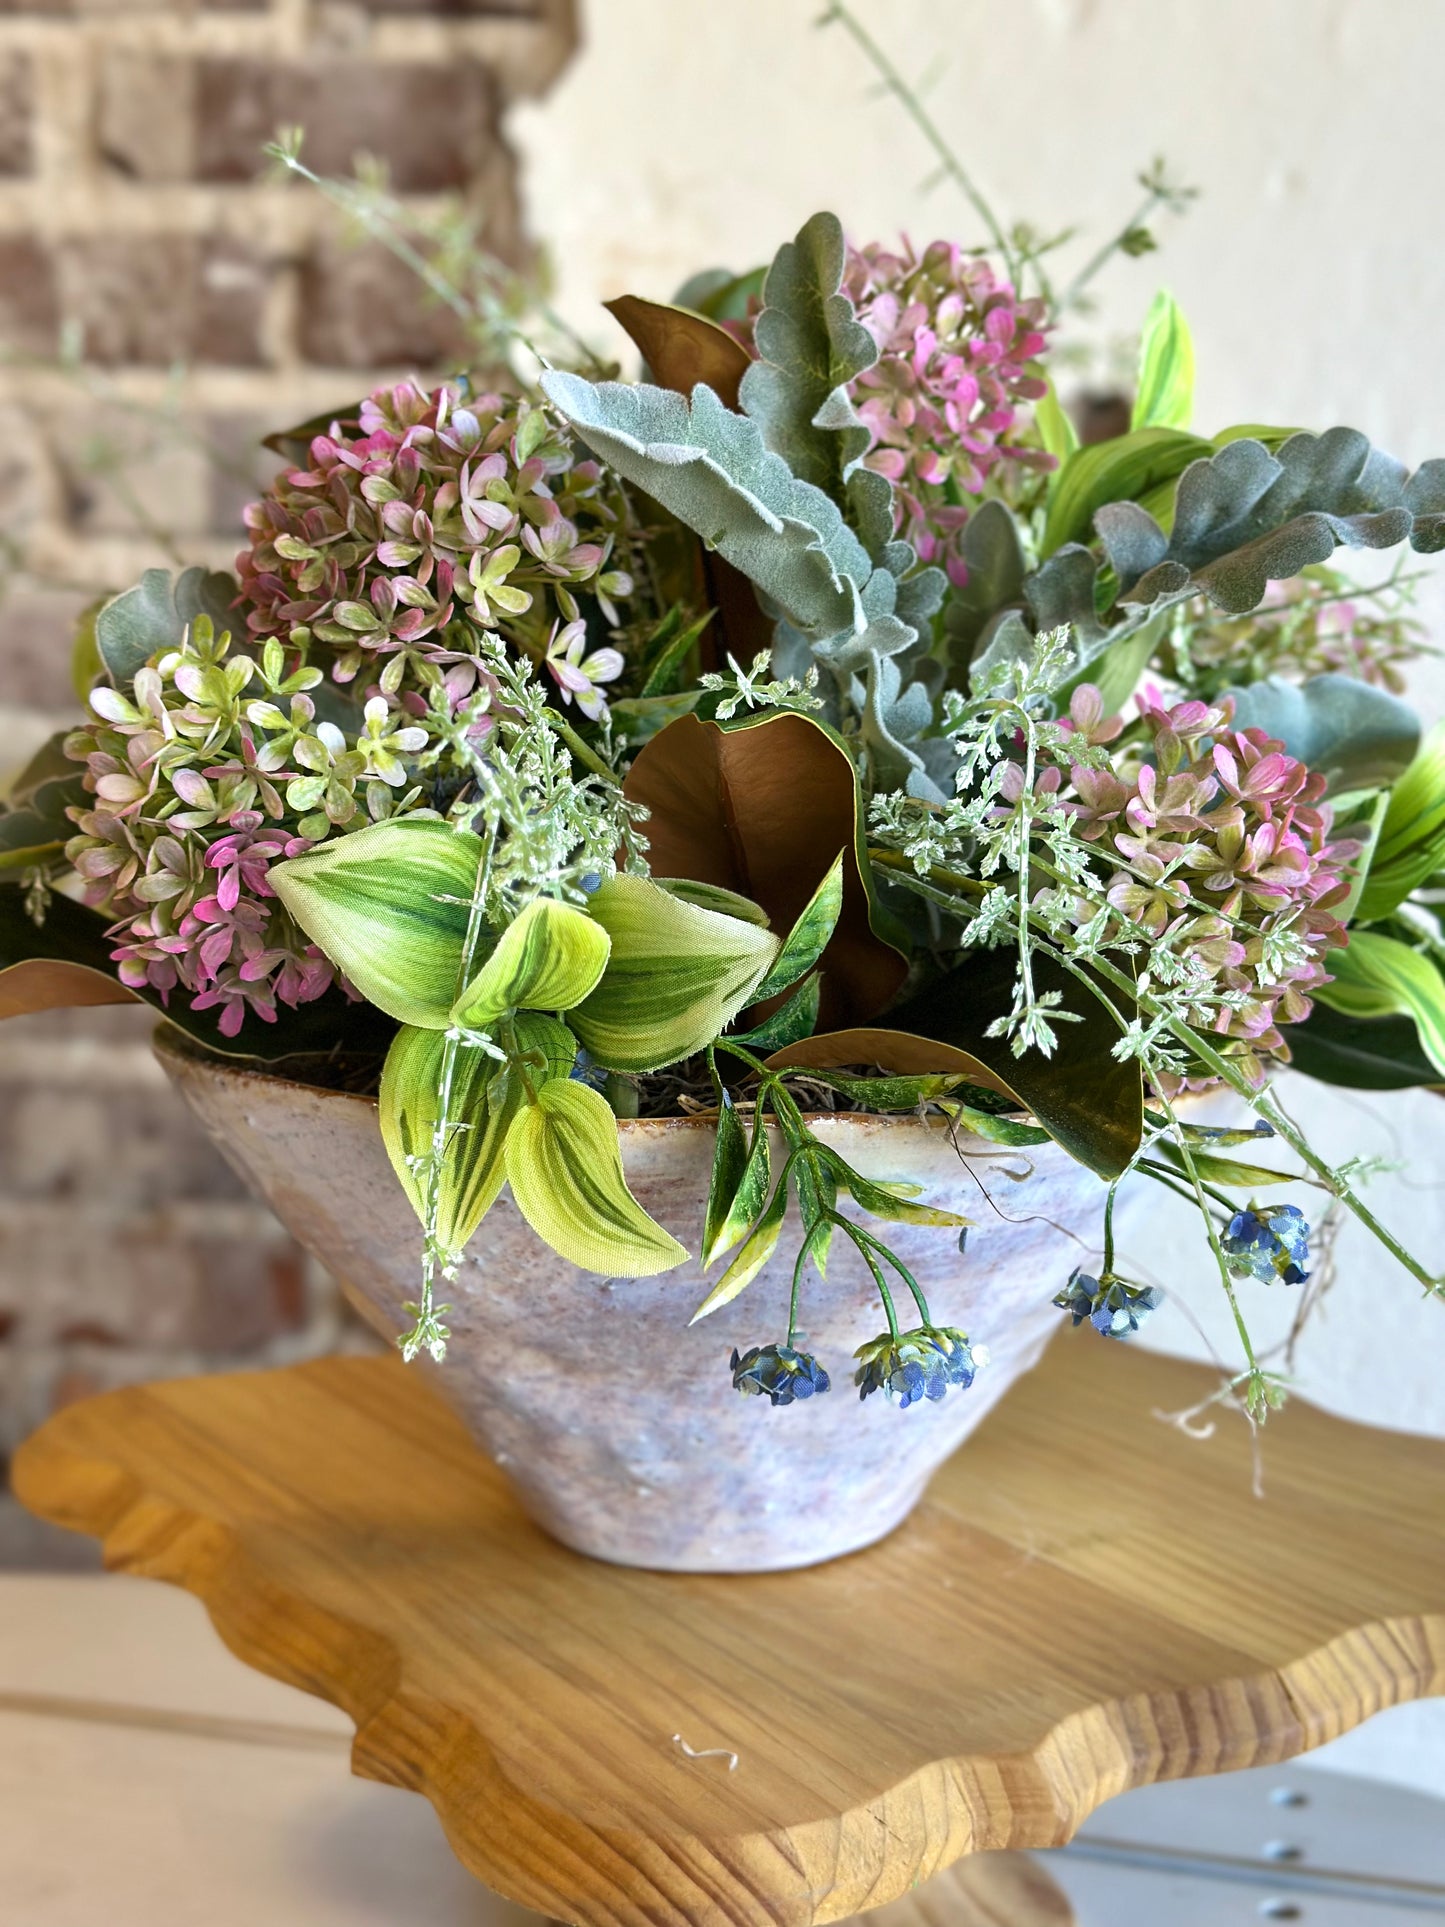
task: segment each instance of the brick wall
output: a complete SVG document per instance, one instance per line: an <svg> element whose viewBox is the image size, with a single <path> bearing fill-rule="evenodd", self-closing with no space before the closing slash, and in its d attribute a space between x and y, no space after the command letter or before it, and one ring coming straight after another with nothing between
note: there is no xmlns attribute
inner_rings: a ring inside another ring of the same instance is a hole
<svg viewBox="0 0 1445 1927"><path fill-rule="evenodd" d="M74 709L67 670L71 624L88 599L178 557L228 567L238 544L240 510L273 461L255 449L259 434L355 397L372 379L463 359L460 326L384 248L353 245L319 195L264 178L258 149L283 125L305 126L305 159L321 173L347 173L359 151L384 161L393 191L424 206L462 196L490 250L515 263L525 254L516 167L503 132L508 101L545 90L575 48L574 0L0 0L0 778ZM148 1054L145 1012L123 1010L18 1019L0 1029L0 1459L56 1405L98 1389L169 1372L265 1363L356 1341L330 1287L189 1124ZM84 1557L81 1544L37 1528L0 1498L0 1564Z"/></svg>

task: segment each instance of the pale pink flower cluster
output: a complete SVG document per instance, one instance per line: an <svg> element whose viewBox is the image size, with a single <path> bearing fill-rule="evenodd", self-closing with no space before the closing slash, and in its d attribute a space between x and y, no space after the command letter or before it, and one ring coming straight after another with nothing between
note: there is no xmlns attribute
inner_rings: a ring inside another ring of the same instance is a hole
<svg viewBox="0 0 1445 1927"><path fill-rule="evenodd" d="M463 613L486 629L514 623L537 628L543 643L556 618L576 619L575 589L596 594L609 620L617 619L611 599L631 593L631 578L606 566L626 510L618 487L593 461L581 461L543 407L496 395L465 396L455 384L429 391L406 383L378 390L362 403L355 419L336 421L310 442L308 466L282 471L264 496L244 511L250 541L237 562L248 629L255 639L297 632L338 652L332 674L347 681L370 659L409 648L425 655L444 654L446 625Z"/></svg>
<svg viewBox="0 0 1445 1927"><path fill-rule="evenodd" d="M865 462L895 483L895 525L925 560L944 566L957 587L968 579L957 541L976 499L1003 461L1048 470L1054 458L1024 438L1028 404L1043 398L1048 386L1038 365L1049 327L1042 301L1021 298L987 261L945 241L934 241L919 254L905 238L896 252L878 244L849 248L844 283L861 322L878 344L878 361L851 383L851 396L873 439Z"/></svg>
<svg viewBox="0 0 1445 1927"><path fill-rule="evenodd" d="M1076 831L1124 861L1107 882L1108 901L1150 937L1190 956L1216 988L1238 994L1240 1008L1221 1010L1215 1026L1250 1077L1262 1080L1267 1058L1289 1058L1281 1027L1309 1016L1311 990L1328 979L1324 954L1348 938L1331 909L1349 894L1345 870L1359 846L1330 839L1331 810L1320 801L1326 782L1259 729L1234 730L1232 702L1185 702L1168 709L1146 699L1140 710L1147 729L1146 760L1132 777L1077 762L1070 771Z"/></svg>

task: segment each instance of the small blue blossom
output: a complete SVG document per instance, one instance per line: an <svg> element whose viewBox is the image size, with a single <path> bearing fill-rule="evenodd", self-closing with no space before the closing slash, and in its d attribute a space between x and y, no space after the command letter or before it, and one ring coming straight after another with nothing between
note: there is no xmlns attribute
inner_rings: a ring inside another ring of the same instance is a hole
<svg viewBox="0 0 1445 1927"><path fill-rule="evenodd" d="M966 1334L954 1329L927 1326L894 1337L888 1333L860 1347L854 1355L860 1362L854 1377L862 1399L881 1389L903 1409L923 1398L938 1402L953 1385L966 1389L989 1358L984 1346L971 1346Z"/></svg>
<svg viewBox="0 0 1445 1927"><path fill-rule="evenodd" d="M1222 1235L1221 1244L1232 1269L1240 1275L1251 1275L1266 1283L1300 1284L1308 1280L1308 1223L1298 1206L1286 1205L1262 1209L1253 1205L1235 1214Z"/></svg>
<svg viewBox="0 0 1445 1927"><path fill-rule="evenodd" d="M1122 1339L1131 1336L1163 1300L1158 1288L1134 1286L1107 1274L1102 1282L1077 1269L1072 1274L1066 1287L1054 1296L1053 1303L1071 1314L1075 1327L1087 1319L1103 1336Z"/></svg>
<svg viewBox="0 0 1445 1927"><path fill-rule="evenodd" d="M784 1344L753 1348L741 1356L735 1348L730 1359L734 1389L747 1394L767 1396L774 1407L782 1406L829 1391L831 1383L829 1374L812 1355Z"/></svg>

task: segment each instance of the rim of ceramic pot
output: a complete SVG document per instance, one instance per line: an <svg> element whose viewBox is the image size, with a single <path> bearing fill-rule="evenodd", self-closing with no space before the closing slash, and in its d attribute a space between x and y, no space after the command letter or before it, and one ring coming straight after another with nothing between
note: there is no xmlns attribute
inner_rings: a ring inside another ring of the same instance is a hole
<svg viewBox="0 0 1445 1927"><path fill-rule="evenodd" d="M152 1048L159 1057L171 1058L210 1077L239 1083L254 1081L271 1088L282 1087L301 1092L320 1100L337 1100L377 1110L377 1097L312 1083L246 1059L218 1054L192 1039L174 1025L162 1020L152 1034ZM877 1113L857 1111L803 1112L808 1121L854 1126L907 1126L934 1131L948 1128L946 1119L922 1119L915 1113ZM717 1121L712 1114L619 1118L618 1125L623 1131L673 1132L679 1130L711 1130ZM972 1139L974 1134L960 1131L958 1137Z"/></svg>

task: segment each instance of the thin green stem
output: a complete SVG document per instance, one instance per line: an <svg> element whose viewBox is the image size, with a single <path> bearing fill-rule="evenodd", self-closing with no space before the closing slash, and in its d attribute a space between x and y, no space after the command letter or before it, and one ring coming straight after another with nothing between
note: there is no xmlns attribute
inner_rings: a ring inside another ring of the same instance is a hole
<svg viewBox="0 0 1445 1927"><path fill-rule="evenodd" d="M1104 1217L1104 1237L1102 1271L1106 1280L1113 1273L1115 1252L1114 1217L1115 1203L1120 1180L1116 1179L1109 1187L1106 1198Z"/></svg>
<svg viewBox="0 0 1445 1927"><path fill-rule="evenodd" d="M952 181L964 194L988 230L991 239L1015 280L1018 272L1016 257L1000 222L918 96L844 0L832 0L818 23L824 27L835 22L845 29L875 69L885 89L895 96L934 152L942 175Z"/></svg>
<svg viewBox="0 0 1445 1927"><path fill-rule="evenodd" d="M925 1296L911 1272L884 1243L863 1227L855 1225L853 1229L855 1240L861 1240L880 1257L892 1265L908 1288L915 1302L924 1326L932 1326L931 1314Z"/></svg>

